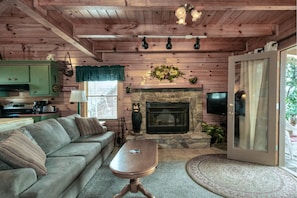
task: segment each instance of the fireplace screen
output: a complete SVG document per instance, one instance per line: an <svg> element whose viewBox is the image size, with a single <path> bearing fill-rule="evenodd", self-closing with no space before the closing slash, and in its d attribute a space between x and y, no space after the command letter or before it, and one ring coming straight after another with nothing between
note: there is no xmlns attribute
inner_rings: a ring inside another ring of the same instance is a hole
<svg viewBox="0 0 297 198"><path fill-rule="evenodd" d="M146 105L146 125L147 133L150 134L160 134L185 133L189 131L189 103L165 103L151 102L147 102Z"/></svg>

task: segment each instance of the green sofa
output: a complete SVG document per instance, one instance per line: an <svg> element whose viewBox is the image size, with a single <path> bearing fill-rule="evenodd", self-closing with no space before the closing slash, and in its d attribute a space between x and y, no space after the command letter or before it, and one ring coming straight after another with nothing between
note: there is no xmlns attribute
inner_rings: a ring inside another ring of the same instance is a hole
<svg viewBox="0 0 297 198"><path fill-rule="evenodd" d="M106 127L94 125L88 124L89 118L82 118L77 114L65 117L61 117L54 119L50 119L25 126L17 130L24 134L33 144L37 144L45 154L45 166L46 170L37 171L33 168L23 167L18 167L12 165L0 156L0 197L11 198L15 197L26 198L51 198L66 197L73 198L77 196L114 149L114 143L115 133L111 131L107 131ZM0 132L0 143L12 135L10 135L15 130ZM82 119L84 122L77 122ZM42 160L42 155L38 158ZM91 130L96 131L94 134Z"/></svg>

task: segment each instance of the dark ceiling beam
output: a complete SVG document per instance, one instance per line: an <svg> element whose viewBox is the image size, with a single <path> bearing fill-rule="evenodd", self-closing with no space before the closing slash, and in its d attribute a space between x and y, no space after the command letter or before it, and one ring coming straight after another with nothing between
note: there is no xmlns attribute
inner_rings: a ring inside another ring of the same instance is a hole
<svg viewBox="0 0 297 198"><path fill-rule="evenodd" d="M187 0L186 2L183 0L158 1L154 0L148 0L144 1L136 0L87 0L83 1L79 0L71 0L73 1L65 0L39 0L38 2L40 6L47 7L49 9L55 6L59 6L71 8L79 6L87 7L91 6L106 7L125 7L128 9L131 7L135 8L140 7L143 9L160 8L160 9L175 10L177 7L186 3L194 5L196 9L203 10L296 10L296 0L251 0L247 1L231 0L222 1L218 2L217 0L206 0L198 2L194 0Z"/></svg>
<svg viewBox="0 0 297 198"><path fill-rule="evenodd" d="M21 10L30 17L47 28L54 33L67 42L71 44L85 54L98 60L102 60L102 54L94 53L93 46L93 44L89 41L85 39L82 39L78 40L72 36L73 28L70 27L73 25L66 21L63 17L59 16L57 12L55 12L55 15L48 13L45 11L42 13L40 10L40 8L36 9L33 6L33 1L27 0L15 0L13 1L12 1L14 6ZM43 15L46 14L48 15Z"/></svg>

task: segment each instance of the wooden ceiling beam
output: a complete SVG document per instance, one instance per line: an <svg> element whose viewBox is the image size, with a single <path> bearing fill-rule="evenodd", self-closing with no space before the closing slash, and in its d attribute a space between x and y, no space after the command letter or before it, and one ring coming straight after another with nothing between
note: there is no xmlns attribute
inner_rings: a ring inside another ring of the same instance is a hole
<svg viewBox="0 0 297 198"><path fill-rule="evenodd" d="M83 0L71 0L73 1L65 0L38 0L38 5L46 7L49 9L55 6L67 7L71 8L79 6L80 7L92 7L96 6L101 7L105 7L109 6L114 7L124 7L128 9L131 7L135 8L139 7L142 9L147 9L158 8L162 9L175 10L179 6L185 4L185 0L166 0L162 1L150 0L143 1L135 0ZM296 10L296 0L252 0L246 1L230 0L222 1L218 2L217 0L202 0L198 2L194 0L187 0L186 3L194 5L196 9L203 10Z"/></svg>
<svg viewBox="0 0 297 198"><path fill-rule="evenodd" d="M231 25L201 25L190 27L192 26L169 25L131 24L116 24L112 25L92 24L81 24L74 27L74 33L77 37L82 38L96 38L96 35L112 35L125 37L125 34L127 38L136 37L139 35L148 35L177 36L195 35L206 36L209 38L220 38L243 37L254 37L271 36L275 34L275 28L276 28L274 24L253 24Z"/></svg>
<svg viewBox="0 0 297 198"><path fill-rule="evenodd" d="M93 47L91 42L85 39L82 39L78 40L72 36L72 32L73 32L71 27L72 25L63 18L64 17L59 16L57 12L55 12L55 19L52 14L43 15L48 12L44 11L43 14L40 10L40 8L36 9L33 6L33 1L29 0L14 0L12 4L33 19L44 26L64 40L71 44L84 53L89 56L93 57L94 59L101 60L102 58L102 54L100 54L94 53Z"/></svg>
<svg viewBox="0 0 297 198"><path fill-rule="evenodd" d="M106 41L102 42L102 41L94 43L94 47L96 52L219 52L217 51L224 52L245 51L246 45L244 41L218 41L207 39L200 39L200 49L194 49L195 40L194 39L190 41L178 42L172 42L172 49L170 50L166 49L167 42L161 41L163 42L148 42L149 48L145 50L142 46L141 41L137 42L114 42Z"/></svg>
<svg viewBox="0 0 297 198"><path fill-rule="evenodd" d="M8 0L1 0L0 3L0 14L1 14L5 11L12 6L10 1Z"/></svg>

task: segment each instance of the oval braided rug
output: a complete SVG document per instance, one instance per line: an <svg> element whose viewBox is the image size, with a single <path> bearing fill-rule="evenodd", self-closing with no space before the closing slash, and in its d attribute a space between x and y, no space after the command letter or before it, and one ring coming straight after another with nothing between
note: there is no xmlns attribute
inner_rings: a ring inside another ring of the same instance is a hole
<svg viewBox="0 0 297 198"><path fill-rule="evenodd" d="M272 198L278 198L282 197L295 198L297 197L297 178L291 175L284 170L278 167L268 166L232 160L228 159L225 154L212 154L210 155L203 155L195 157L188 161L186 165L186 169L190 177L197 183L207 189L221 196L233 198L243 197Z"/></svg>

